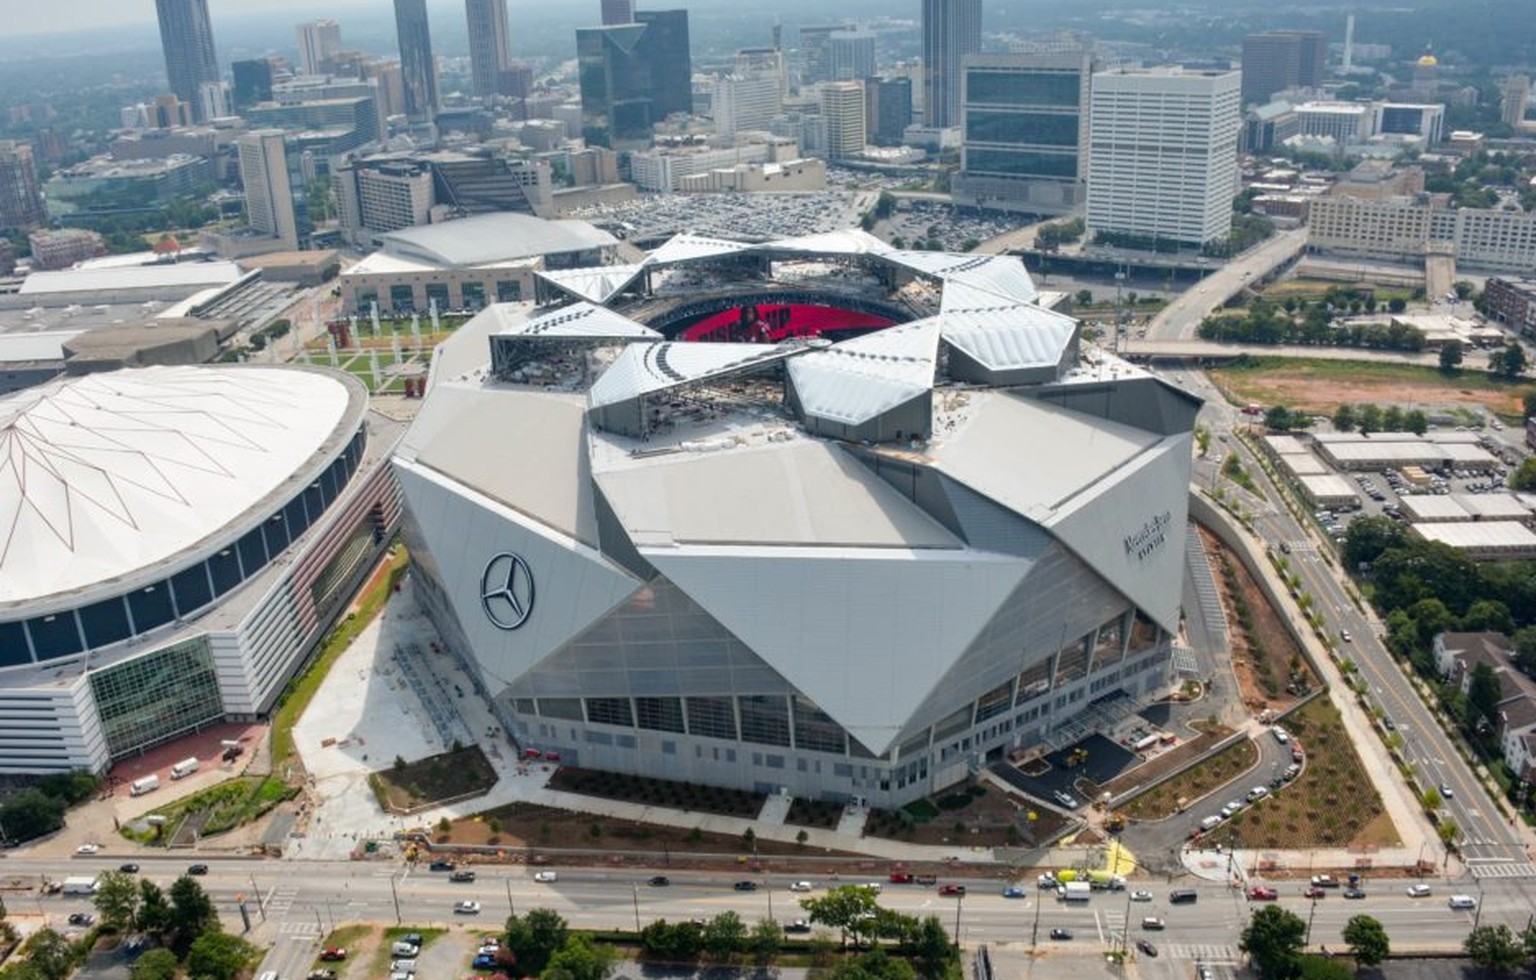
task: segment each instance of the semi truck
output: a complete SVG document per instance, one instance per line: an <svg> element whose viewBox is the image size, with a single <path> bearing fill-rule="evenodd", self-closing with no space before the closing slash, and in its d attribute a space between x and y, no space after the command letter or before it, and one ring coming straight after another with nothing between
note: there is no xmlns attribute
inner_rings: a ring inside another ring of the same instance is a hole
<svg viewBox="0 0 1536 980"><path fill-rule="evenodd" d="M1058 889L1058 899L1064 902L1088 902L1091 898L1092 888L1089 882L1081 881L1070 881L1060 885Z"/></svg>

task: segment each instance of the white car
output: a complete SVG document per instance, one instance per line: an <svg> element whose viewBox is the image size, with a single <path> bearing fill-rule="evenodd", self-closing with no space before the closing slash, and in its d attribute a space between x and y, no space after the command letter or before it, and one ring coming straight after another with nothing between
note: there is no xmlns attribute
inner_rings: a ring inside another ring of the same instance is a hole
<svg viewBox="0 0 1536 980"><path fill-rule="evenodd" d="M82 855L95 855L100 849L100 845L93 843L86 843L77 847L75 853Z"/></svg>
<svg viewBox="0 0 1536 980"><path fill-rule="evenodd" d="M1411 885L1407 888L1406 893L1410 898L1417 898L1428 897L1431 893L1431 889L1429 885L1420 883Z"/></svg>
<svg viewBox="0 0 1536 980"><path fill-rule="evenodd" d="M1131 893L1130 900L1136 902L1148 902L1153 901L1153 895L1150 891L1144 890L1136 890Z"/></svg>
<svg viewBox="0 0 1536 980"><path fill-rule="evenodd" d="M814 888L809 881L798 881L789 884L789 890L793 892L809 892Z"/></svg>
<svg viewBox="0 0 1536 980"><path fill-rule="evenodd" d="M466 900L458 902L454 906L452 911L456 914L478 914L482 907L480 902L473 900Z"/></svg>
<svg viewBox="0 0 1536 980"><path fill-rule="evenodd" d="M540 883L555 883L558 879L558 874L554 871L539 871L534 876L534 881Z"/></svg>

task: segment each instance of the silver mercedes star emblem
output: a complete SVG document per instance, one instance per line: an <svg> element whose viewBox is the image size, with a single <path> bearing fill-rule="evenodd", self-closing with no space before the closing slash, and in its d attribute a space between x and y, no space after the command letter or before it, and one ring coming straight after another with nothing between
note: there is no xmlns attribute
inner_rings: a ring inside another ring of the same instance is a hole
<svg viewBox="0 0 1536 980"><path fill-rule="evenodd" d="M528 563L518 554L504 552L496 555L488 562L482 574L481 587L481 603L487 618L498 628L509 631L518 629L526 622L532 611L534 603L534 581Z"/></svg>

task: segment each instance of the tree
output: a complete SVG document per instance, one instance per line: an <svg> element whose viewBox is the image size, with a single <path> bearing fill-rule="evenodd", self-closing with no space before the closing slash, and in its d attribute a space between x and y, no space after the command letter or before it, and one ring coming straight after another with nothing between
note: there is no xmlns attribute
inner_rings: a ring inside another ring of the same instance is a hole
<svg viewBox="0 0 1536 980"><path fill-rule="evenodd" d="M108 871L99 876L97 889L93 902L105 925L119 930L133 928L136 924L140 893L138 882L132 875L119 871Z"/></svg>
<svg viewBox="0 0 1536 980"><path fill-rule="evenodd" d="M540 908L531 910L525 917L510 916L506 924L506 946L515 956L519 973L524 976L535 976L541 974L555 952L564 946L568 935L566 921L555 911Z"/></svg>
<svg viewBox="0 0 1536 980"><path fill-rule="evenodd" d="M7 836L19 841L27 840L53 832L63 826L63 818L66 805L63 800L34 789L21 792L0 808L0 822L6 829Z"/></svg>
<svg viewBox="0 0 1536 980"><path fill-rule="evenodd" d="M702 929L697 923L687 921L670 924L665 919L652 922L642 929L640 936L643 950L661 960L686 961L695 959L702 949Z"/></svg>
<svg viewBox="0 0 1536 980"><path fill-rule="evenodd" d="M1509 379L1516 379L1525 371L1527 364L1527 358L1522 346L1517 342L1513 342L1500 351L1496 351L1489 356L1489 370L1493 375Z"/></svg>
<svg viewBox="0 0 1536 980"><path fill-rule="evenodd" d="M1501 601L1489 599L1480 599L1472 603L1461 620L1461 630L1469 632L1491 631L1503 633L1507 635L1515 630L1514 620L1507 606Z"/></svg>
<svg viewBox="0 0 1536 980"><path fill-rule="evenodd" d="M927 978L939 978L944 976L947 970L957 959L957 953L945 928L937 916L929 915L917 924L908 942L908 950L920 975Z"/></svg>
<svg viewBox="0 0 1536 980"><path fill-rule="evenodd" d="M179 969L179 964L173 952L164 948L156 948L143 953L133 963L129 971L129 980L175 980Z"/></svg>
<svg viewBox="0 0 1536 980"><path fill-rule="evenodd" d="M1494 720L1498 704L1502 697L1502 691L1497 672L1489 663L1477 663L1473 669L1470 680L1468 692L1468 702L1476 718L1485 720L1491 725Z"/></svg>
<svg viewBox="0 0 1536 980"><path fill-rule="evenodd" d="M1514 650L1513 660L1516 667L1528 674L1536 674L1536 626L1526 626L1514 632L1511 637Z"/></svg>
<svg viewBox="0 0 1536 980"><path fill-rule="evenodd" d="M257 951L253 945L237 936L210 931L202 934L192 943L187 958L187 971L189 976L204 980L235 980L252 960Z"/></svg>
<svg viewBox="0 0 1536 980"><path fill-rule="evenodd" d="M1294 426L1293 413L1285 405L1276 405L1269 408L1265 415L1265 424L1268 429L1275 432L1285 432Z"/></svg>
<svg viewBox="0 0 1536 980"><path fill-rule="evenodd" d="M711 957L723 961L728 961L743 948L747 935L747 928L738 914L732 910L717 914L709 920L704 928L703 939L704 947Z"/></svg>
<svg viewBox="0 0 1536 980"><path fill-rule="evenodd" d="M860 956L843 960L829 973L829 980L916 980L916 971L905 961L889 956L884 949L877 948Z"/></svg>
<svg viewBox="0 0 1536 980"><path fill-rule="evenodd" d="M1428 430L1428 421L1426 413L1419 409L1411 409L1404 414L1403 425L1406 430L1417 435L1422 435Z"/></svg>
<svg viewBox="0 0 1536 980"><path fill-rule="evenodd" d="M1406 300L1401 297L1393 297L1388 300L1388 311L1393 314L1398 314L1403 313L1406 309L1407 304Z"/></svg>
<svg viewBox="0 0 1536 980"><path fill-rule="evenodd" d="M601 980L611 969L617 958L617 953L611 946L594 944L589 936L574 932L568 936L560 948L551 956L547 968L540 973L545 978L564 977L570 980Z"/></svg>
<svg viewBox="0 0 1536 980"><path fill-rule="evenodd" d="M1439 354L1439 367L1442 372L1449 374L1455 373L1463 362L1464 358L1463 346L1460 341L1452 340L1446 342L1441 348Z"/></svg>
<svg viewBox="0 0 1536 980"><path fill-rule="evenodd" d="M193 943L205 933L218 930L217 912L212 901L197 881L190 876L183 875L172 884L169 894L171 904L167 924L176 934L177 943L184 948Z"/></svg>
<svg viewBox="0 0 1536 980"><path fill-rule="evenodd" d="M1429 787L1422 792L1421 797L1421 802L1424 808L1428 810L1436 810L1443 804L1443 799L1438 789L1434 787Z"/></svg>
<svg viewBox="0 0 1536 980"><path fill-rule="evenodd" d="M1092 291L1088 289L1080 289L1074 296L1075 300L1079 306L1092 306L1094 299L1094 295Z"/></svg>
<svg viewBox="0 0 1536 980"><path fill-rule="evenodd" d="M751 927L747 940L747 948L751 951L754 961L761 965L771 962L778 954L782 946L784 933L781 926L774 920L765 918L760 920Z"/></svg>
<svg viewBox="0 0 1536 980"><path fill-rule="evenodd" d="M64 980L72 974L82 959L81 952L75 945L58 932L49 928L44 928L33 934L24 947L28 962L41 980Z"/></svg>
<svg viewBox="0 0 1536 980"><path fill-rule="evenodd" d="M1508 926L1501 924L1481 926L1472 931L1464 942L1464 949L1476 965L1492 974L1504 975L1513 972L1522 966L1526 959L1526 951L1521 941Z"/></svg>
<svg viewBox="0 0 1536 980"><path fill-rule="evenodd" d="M872 890L854 885L845 885L830 889L822 897L802 899L800 904L806 911L812 922L839 930L845 948L849 932L858 933L857 924L874 914L878 907Z"/></svg>
<svg viewBox="0 0 1536 980"><path fill-rule="evenodd" d="M1332 419L1335 429L1341 432L1349 432L1353 430L1356 424L1356 415L1353 407L1347 403L1341 403L1336 409Z"/></svg>
<svg viewBox="0 0 1536 980"><path fill-rule="evenodd" d="M1536 456L1525 460L1509 476L1508 483L1511 488L1518 492L1536 492Z"/></svg>
<svg viewBox="0 0 1536 980"><path fill-rule="evenodd" d="M1380 407L1370 403L1357 407L1357 427L1361 433L1366 434L1382 430L1382 413Z"/></svg>
<svg viewBox="0 0 1536 980"><path fill-rule="evenodd" d="M1363 517L1350 522L1346 531L1343 552L1345 560L1352 569L1360 565L1373 563L1387 550L1401 545L1408 540L1407 532L1399 523L1385 517Z"/></svg>
<svg viewBox="0 0 1536 980"><path fill-rule="evenodd" d="M1268 905L1255 912L1241 934L1239 948L1250 956L1256 969L1261 976L1275 980L1294 977L1299 973L1301 952L1305 945L1306 924L1299 916L1278 905Z"/></svg>
<svg viewBox="0 0 1536 980"><path fill-rule="evenodd" d="M159 936L170 926L171 910L163 890L155 883L148 879L139 879L138 886L140 895L137 913L139 927L146 932Z"/></svg>
<svg viewBox="0 0 1536 980"><path fill-rule="evenodd" d="M1342 932L1342 937L1349 946L1352 954L1359 965L1368 967L1375 966L1385 960L1390 953L1390 943L1386 931L1378 920L1368 915L1355 915L1348 920Z"/></svg>
<svg viewBox="0 0 1536 980"><path fill-rule="evenodd" d="M1529 418L1536 417L1536 388L1532 388L1524 393L1522 397L1523 409L1523 418Z"/></svg>

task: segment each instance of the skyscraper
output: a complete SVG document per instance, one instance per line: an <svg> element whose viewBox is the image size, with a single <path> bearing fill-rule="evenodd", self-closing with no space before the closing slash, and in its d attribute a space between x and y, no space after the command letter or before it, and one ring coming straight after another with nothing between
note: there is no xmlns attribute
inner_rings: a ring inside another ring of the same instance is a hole
<svg viewBox="0 0 1536 980"><path fill-rule="evenodd" d="M233 106L237 112L242 111L253 104L271 100L273 95L274 70L271 60L267 58L236 61L232 64L233 87L232 92Z"/></svg>
<svg viewBox="0 0 1536 980"><path fill-rule="evenodd" d="M327 70L326 63L341 51L340 26L335 20L325 19L300 23L296 29L299 51L301 72L307 75L322 74Z"/></svg>
<svg viewBox="0 0 1536 980"><path fill-rule="evenodd" d="M921 22L924 75L924 122L932 127L950 127L960 124L961 66L964 55L978 53L981 47L981 0L922 0Z"/></svg>
<svg viewBox="0 0 1536 980"><path fill-rule="evenodd" d="M502 86L502 74L512 66L511 49L506 4L506 0L465 0L469 37L473 95L483 99L507 93Z"/></svg>
<svg viewBox="0 0 1536 980"><path fill-rule="evenodd" d="M279 130L268 129L249 132L236 140L240 172L245 194L247 221L252 229L279 239L290 249L298 248L298 237L291 185L287 166L284 133Z"/></svg>
<svg viewBox="0 0 1536 980"><path fill-rule="evenodd" d="M1092 78L1086 220L1089 232L1114 234L1154 246L1161 241L1196 247L1224 239L1230 233L1233 196L1238 188L1237 147L1241 118L1240 73L1162 68L1096 73Z"/></svg>
<svg viewBox="0 0 1536 980"><path fill-rule="evenodd" d="M839 31L830 35L829 46L830 71L832 80L860 80L874 77L876 60L876 38L873 32L860 30L856 31Z"/></svg>
<svg viewBox="0 0 1536 980"><path fill-rule="evenodd" d="M856 155L863 151L865 144L865 100L863 83L859 81L838 81L826 83L821 87L821 103L822 115L826 121L827 141L826 150L828 158L835 159Z"/></svg>
<svg viewBox="0 0 1536 980"><path fill-rule="evenodd" d="M1302 31L1275 31L1247 35L1243 40L1242 63L1242 99L1245 104L1268 102L1275 93L1291 88L1318 88L1322 83L1326 66L1326 38L1321 31L1306 30Z"/></svg>
<svg viewBox="0 0 1536 980"><path fill-rule="evenodd" d="M603 26L615 26L633 23L635 11L634 6L634 0L601 0L601 22Z"/></svg>
<svg viewBox="0 0 1536 980"><path fill-rule="evenodd" d="M1513 127L1518 131L1523 126L1531 92L1530 78L1522 74L1513 74L1507 79L1503 91L1501 106L1501 121Z"/></svg>
<svg viewBox="0 0 1536 980"><path fill-rule="evenodd" d="M413 122L430 121L435 115L438 104L438 80L436 64L432 49L429 25L425 0L394 0L398 41L404 85L406 114Z"/></svg>
<svg viewBox="0 0 1536 980"><path fill-rule="evenodd" d="M897 145L902 141L905 130L912 122L912 88L911 79L906 77L889 77L866 82L866 125L870 140L880 146Z"/></svg>
<svg viewBox="0 0 1536 980"><path fill-rule="evenodd" d="M834 34L851 31L849 24L800 27L798 34L799 39L798 46L800 66L800 85L809 85L831 80L831 38Z"/></svg>
<svg viewBox="0 0 1536 980"><path fill-rule="evenodd" d="M653 125L673 113L689 113L692 108L691 69L686 10L638 12L634 24L579 29L576 33L584 136L589 144L614 148L639 148L649 144Z"/></svg>
<svg viewBox="0 0 1536 980"><path fill-rule="evenodd" d="M207 0L155 0L169 89L182 102L195 107L203 105L202 86L221 81L216 57Z"/></svg>
<svg viewBox="0 0 1536 980"><path fill-rule="evenodd" d="M36 166L31 147L10 141L0 141L0 229L29 229L46 223L47 216L39 184Z"/></svg>
<svg viewBox="0 0 1536 980"><path fill-rule="evenodd" d="M955 180L955 193L971 200L993 199L1014 202L1040 213L1063 213L1082 205L1088 153L1088 117L1093 58L1090 47L1071 42L1043 44L1032 50L1000 55L970 55L963 61L962 172Z"/></svg>

